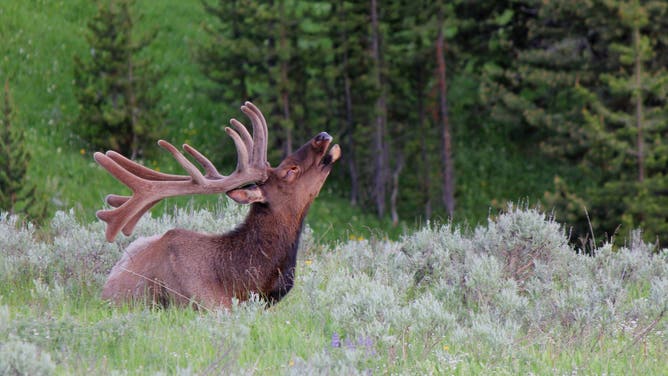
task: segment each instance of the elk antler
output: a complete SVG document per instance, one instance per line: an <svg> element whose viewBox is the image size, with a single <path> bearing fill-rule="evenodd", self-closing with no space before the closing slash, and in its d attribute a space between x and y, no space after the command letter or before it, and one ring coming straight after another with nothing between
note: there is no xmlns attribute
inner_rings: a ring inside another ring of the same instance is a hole
<svg viewBox="0 0 668 376"><path fill-rule="evenodd" d="M210 161L194 148L186 144L182 147L205 169L205 175L171 144L163 140L158 141L159 146L169 151L189 175L176 175L161 173L150 169L128 159L115 151L108 151L104 154L99 152L94 153L94 159L112 175L132 190L132 196L122 196L111 194L106 197L106 202L116 209L101 210L96 213L97 217L107 223L106 238L111 243L121 229L125 235L130 235L142 215L163 198L182 195L223 193L250 183L264 182L267 178L267 126L265 118L257 107L250 102L246 102L240 109L250 118L253 128L253 138L244 125L235 119L230 120L233 129L226 127L225 131L234 140L238 158L236 170L228 176L221 175Z"/></svg>

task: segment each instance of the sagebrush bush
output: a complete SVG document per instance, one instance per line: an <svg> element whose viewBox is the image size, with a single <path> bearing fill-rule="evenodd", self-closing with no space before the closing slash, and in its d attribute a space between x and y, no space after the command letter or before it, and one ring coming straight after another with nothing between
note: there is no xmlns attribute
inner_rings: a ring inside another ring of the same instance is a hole
<svg viewBox="0 0 668 376"><path fill-rule="evenodd" d="M637 311L643 311L642 319L645 324L651 323L666 307L665 280L668 272L665 252L653 255L652 248L641 242L630 242L631 247L614 250L607 244L589 257L569 247L564 229L551 218L537 210L510 207L508 211L490 220L487 226L476 228L470 236L449 225L425 228L403 238L399 242L353 241L338 246L328 258L331 271L319 268L316 274L335 275L322 283L322 277L310 275L304 277L309 288L321 288L314 304L331 309L333 326L344 332L369 334L390 349L402 346L402 337L408 332L418 344L432 341L469 343L479 347L499 349L497 354L508 354L521 338L537 344L549 344L568 347L575 341L583 344L599 336L614 335L616 329L614 323L640 319ZM427 312L438 318L440 325L427 324L434 321L423 315ZM321 284L313 283L310 278L317 278Z"/></svg>
<svg viewBox="0 0 668 376"><path fill-rule="evenodd" d="M177 348L169 354L136 355L139 362L151 362L157 371L169 374L227 373L256 374L276 369L275 365L257 366L270 354L282 360L279 374L329 373L360 374L377 373L416 374L467 373L571 373L572 362L555 366L555 359L581 348L582 354L598 354L603 364L612 364L632 348L637 356L628 361L656 364L638 356L661 353L667 349L668 251L660 251L634 237L622 248L607 244L585 255L569 247L563 227L539 210L513 207L470 232L451 225L429 225L396 241L356 238L336 245L316 244L308 227L302 240L295 286L285 300L268 310L257 297L226 312L194 313L190 311L141 309L124 312L109 308L97 319L78 320L67 304L82 299L81 291L91 291L96 297L108 272L129 242L138 236L152 235L176 226L218 233L232 228L243 219L246 209L223 204L214 212L178 208L174 215L142 219L133 238L119 237L115 243L106 243L102 223L79 224L72 213L57 213L46 235L10 216L0 216L0 304L0 343L13 343L13 354L51 354L42 358L44 364L62 363L80 370L79 359L92 363L87 368L114 373L98 352L118 348ZM181 349L181 332L216 349L203 351L197 359L191 349ZM31 317L10 302L23 300L36 312L46 313ZM154 325L170 325L178 321L175 334L152 331ZM591 373L618 373L623 368L610 369L603 367ZM76 304L106 306L85 301ZM644 349L634 349L641 342Z"/></svg>
<svg viewBox="0 0 668 376"><path fill-rule="evenodd" d="M55 364L51 359L50 354L40 349L36 346L30 343L15 339L11 339L6 342L0 344L0 375L28 375L35 376L50 375L54 373L55 369Z"/></svg>
<svg viewBox="0 0 668 376"><path fill-rule="evenodd" d="M35 252L39 246L34 239L35 235L35 228L29 223L23 223L19 217L5 213L0 213L0 276L7 278L12 278L21 270L25 269L42 268L48 263L42 262L44 257L41 252Z"/></svg>
<svg viewBox="0 0 668 376"><path fill-rule="evenodd" d="M561 226L543 213L536 209L519 209L510 205L507 211L494 218L489 218L487 227L479 227L474 231L473 240L474 252L490 254L501 261L504 276L514 278L521 288L534 274L535 267L537 262L547 263L570 252L565 234Z"/></svg>
<svg viewBox="0 0 668 376"><path fill-rule="evenodd" d="M119 236L114 243L108 243L104 236L104 224L98 221L88 224L78 223L73 210L56 212L48 227L49 231L45 239L37 239L34 226L29 223L20 223L18 217L1 214L0 219L0 276L9 278L17 273L30 276L34 278L52 280L61 285L68 287L70 283L97 286L103 283L110 269L120 258L124 249L137 237L155 235L176 227L212 232L221 232L229 230L242 221L247 209L239 206L221 203L219 209L214 212L189 208L175 209L173 213L156 218L145 218L140 221L132 237Z"/></svg>

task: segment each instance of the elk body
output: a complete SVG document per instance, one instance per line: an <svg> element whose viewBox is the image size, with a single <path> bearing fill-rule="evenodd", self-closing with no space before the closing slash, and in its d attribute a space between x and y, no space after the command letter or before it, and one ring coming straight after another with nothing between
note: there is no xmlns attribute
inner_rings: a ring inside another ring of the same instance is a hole
<svg viewBox="0 0 668 376"><path fill-rule="evenodd" d="M218 235L175 229L160 235L138 239L131 243L119 262L113 267L102 291L103 298L119 304L138 300L166 305L172 303L183 305L193 303L209 308L230 307L234 298L244 301L254 292L272 303L280 300L292 287L300 235L307 212L341 153L338 145L330 146L332 139L327 133L320 133L274 168L270 167L266 158L267 132L266 122L260 111L249 101L241 109L251 120L253 127L252 137L241 123L233 119L226 131L234 141L238 155L237 169L229 176L221 176L209 160L192 147L184 144L184 149L205 169L205 175L173 146L161 140L158 144L172 153L190 175L173 175L160 173L135 163L112 151L95 154L95 160L119 180L133 190L132 197L109 195L106 200L114 209L98 211L97 216L107 223L106 238L111 242L120 231L129 236L142 215L163 198L177 195L207 193L225 193L238 203L252 205L245 221L229 233Z"/></svg>

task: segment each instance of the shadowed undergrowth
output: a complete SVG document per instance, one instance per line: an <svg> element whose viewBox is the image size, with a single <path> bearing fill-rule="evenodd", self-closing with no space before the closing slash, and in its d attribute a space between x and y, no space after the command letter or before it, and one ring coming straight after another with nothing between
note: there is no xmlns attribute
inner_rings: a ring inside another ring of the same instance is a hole
<svg viewBox="0 0 668 376"><path fill-rule="evenodd" d="M188 309L112 308L97 297L108 271L131 239L121 238L114 244L105 243L102 223L80 224L72 213L57 213L47 230L38 230L4 214L0 222L0 374L276 374L438 374L572 374L661 374L666 369L668 286L668 252L655 250L638 239L619 249L607 245L595 250L593 257L582 255L571 249L561 226L535 209L512 208L469 232L449 225L429 225L396 241L350 234L347 240L331 246L317 241L318 235L306 228L299 255L296 286L281 303L267 310L259 300L240 304L230 312L198 312ZM173 215L143 219L136 230L137 236L154 234L176 226L216 232L232 228L244 216L244 209L226 205L214 211L179 210Z"/></svg>

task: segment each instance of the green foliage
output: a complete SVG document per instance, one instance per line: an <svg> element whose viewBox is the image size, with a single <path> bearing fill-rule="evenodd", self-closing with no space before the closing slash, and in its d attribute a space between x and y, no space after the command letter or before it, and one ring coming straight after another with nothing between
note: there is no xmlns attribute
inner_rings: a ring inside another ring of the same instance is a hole
<svg viewBox="0 0 668 376"><path fill-rule="evenodd" d="M79 108L73 83L74 55L86 61L90 54L88 23L95 15L99 7L88 1L10 1L0 11L0 32L4 42L0 47L0 73L12 78L14 98L21 106L21 124L28 124L26 135L35 162L30 165L29 174L49 195L50 210L75 208L78 215L90 221L106 193L123 189L112 178L93 163L91 155L96 149L72 132L81 124L78 120ZM370 184L372 172L370 140L375 94L369 74L368 36L368 4L344 1L332 4L327 2L286 2L286 14L296 14L294 27L299 37L290 43L290 56L298 60L287 73L297 81L290 94L293 145L298 145L324 130L330 132L341 145L345 157L333 171L327 183L329 195L321 195L316 202L333 200L323 204L332 212L345 212L369 222L369 227L391 228L388 219L374 220L359 211L370 211ZM231 97L222 102L214 101L207 95L213 84L194 62L203 47L215 42L207 30L223 26L197 1L175 1L147 2L135 1L132 13L144 15L133 24L133 35L156 35L139 55L165 74L153 89L161 95L157 111L164 116L160 129L168 141L195 145L225 171L233 170L235 158L232 142L224 135L223 127L229 118L241 116L237 106L247 97ZM537 154L527 154L503 128L488 121L478 99L478 72L469 68L463 72L456 61L449 65L454 78L450 84L457 175L457 221L475 223L485 220L491 203L529 198L534 203L550 185L557 164L544 165ZM405 167L400 174L397 204L403 225L424 222L423 214L428 203L432 206L432 218L443 214L440 201L439 134L433 126L433 98L425 101L423 127L419 126L417 88L412 80L421 73L427 95L434 86L427 81L434 71L417 60L433 58L433 45L429 38L434 26L413 17L413 13L424 16L429 14L410 7L396 11L394 7L380 12L389 22L387 50L393 64L388 73L391 91L398 90L390 105L389 145L404 155ZM267 115L282 117L275 102L276 92L262 89L270 83L268 76L247 74L257 82L249 88L262 91L260 104ZM168 154L150 154L144 161L149 167L182 173ZM283 129L272 130L271 162L276 164L282 152ZM466 29L460 25L447 57L463 56L474 49L470 46L460 49L456 42ZM354 173L357 177L357 206L351 209L340 197L351 196ZM334 226L343 236L351 224L341 215L341 223ZM345 98L346 78L350 90L351 110L349 118ZM159 206L157 213L176 202L183 204L189 200L175 200ZM422 54L407 71L413 52ZM221 83L225 92L234 92L229 84ZM248 48L264 48L264 42L257 42ZM237 50L218 50L230 54L243 49L237 44ZM197 202L213 202L217 199L197 198ZM410 11L411 16L402 21L400 15ZM267 25L257 25L247 30L260 30ZM333 237L335 232L329 230L325 238ZM230 71L240 68L230 62ZM312 215L314 224L322 220ZM475 60L467 55L466 62Z"/></svg>
<svg viewBox="0 0 668 376"><path fill-rule="evenodd" d="M662 220L657 220L658 208L667 205L665 170L667 151L663 141L668 133L668 121L664 118L668 111L668 73L663 64L658 65L654 60L661 57L653 51L661 46L648 35L653 31L647 28L650 21L649 10L668 15L668 7L662 3L621 2L609 5L618 9L619 24L626 36L613 41L609 47L612 58L618 60L613 69L600 74L600 86L595 89L579 88L585 98L583 133L583 138L589 139L592 147L583 157L585 163L599 167L602 171L600 186L587 192L593 216L600 217L601 223L599 229L611 230L621 224L624 229L644 228L647 238L665 243L668 239L665 235L668 230L668 225ZM610 203L614 196L622 198L619 206ZM606 210L608 217L601 217L600 212Z"/></svg>
<svg viewBox="0 0 668 376"><path fill-rule="evenodd" d="M214 101L221 103L236 103L245 99L257 97L260 93L257 86L263 84L257 80L257 74L265 78L263 66L266 58L263 53L262 46L257 45L257 40L252 39L261 35L265 38L266 31L262 29L265 25L257 18L262 15L267 16L267 11L260 11L261 5L251 1L234 1L228 2L220 1L213 5L203 1L204 8L212 20L204 24L204 29L208 37L201 45L197 55L198 60L204 73L215 85L209 89L208 93Z"/></svg>
<svg viewBox="0 0 668 376"><path fill-rule="evenodd" d="M613 239L620 229L623 234L640 227L644 228L646 239L665 243L666 222L657 218L657 209L667 203L663 139L666 133L667 89L665 39L661 32L668 9L664 2L614 1L580 3L569 0L562 0L532 5L534 12L527 12L528 18L518 21L526 30L526 37L507 39L505 43L518 57L511 65L490 64L483 70L487 73L482 97L490 104L494 118L521 132L532 132L525 140L533 139L540 144L542 152L562 162L577 166L578 171L570 176L556 176L554 188L546 194L545 204L556 207L558 216L574 226L574 238L586 243Z"/></svg>
<svg viewBox="0 0 668 376"><path fill-rule="evenodd" d="M256 299L237 305L230 312L199 312L189 309L154 310L140 307L111 307L97 298L104 277L130 239L107 245L100 223L80 224L71 213L58 213L49 233L38 233L30 225L17 226L15 217L0 218L0 321L1 365L10 364L19 369L69 374L158 373L181 374L221 373L250 374L366 373L385 371L396 374L478 374L623 373L631 369L646 375L663 374L665 365L668 295L668 258L665 250L657 252L635 234L627 246L618 248L609 243L587 256L571 249L563 228L539 210L512 207L470 232L451 225L431 224L396 241L356 237L332 247L319 243L308 230L298 254L296 286L285 299L268 310ZM184 210L139 223L138 235L153 235L176 225L207 231L234 226L245 211L224 204L215 212Z"/></svg>
<svg viewBox="0 0 668 376"><path fill-rule="evenodd" d="M268 120L273 141L269 146L270 155L282 158L300 145L293 145L295 123L306 125L303 117L304 109L296 89L299 84L297 77L304 76L303 58L297 44L300 20L303 15L302 8L307 7L294 2L259 3L244 0L240 1L220 1L213 5L203 1L204 7L211 19L203 26L208 38L202 41L197 54L197 59L205 76L211 81L205 87L211 99L216 103L223 103L231 114L245 100L253 100L260 106Z"/></svg>
<svg viewBox="0 0 668 376"><path fill-rule="evenodd" d="M509 200L540 201L573 228L573 238L591 239L592 230L599 242L616 234L620 244L631 227L643 226L648 240L662 235L664 198L662 114L665 110L661 86L667 50L665 6L662 2L564 1L450 2L444 5L449 109L453 126L457 205L455 222L483 223L491 207L500 208ZM238 104L246 99L256 99L271 120L271 161L275 163L285 151L289 136L296 146L325 129L340 142L345 156L326 183L335 199L322 205L330 212L347 212L366 221L370 218L356 209L335 209L334 205L348 206L339 197L347 196L364 211L372 209L374 103L378 95L369 52L369 4L361 2L213 2L167 0L158 2L135 1L132 13L146 16L134 19L132 36L147 35L134 41L135 47L149 41L134 61L163 73L151 89L162 121L159 129L169 141L195 144L224 170L234 167L234 148L221 129L228 118L239 115ZM0 76L12 78L13 95L20 106L20 121L33 158L26 174L49 195L39 198L53 209L74 207L79 215L91 220L104 195L119 185L90 161L94 146L72 132L84 123L80 121L73 55L92 65L87 22L95 17L98 7L89 1L7 1L0 9ZM397 207L404 224L445 215L441 199L441 138L437 126L434 65L435 14L441 4L388 2L379 4L380 27L388 103L387 143L389 176L403 159L405 167L398 176ZM632 76L632 31L622 23L646 16L639 30L648 56L642 72L648 78L644 102L647 176L643 185L625 179L636 176L634 129L623 124L634 112L626 84ZM165 170L179 171L168 155L150 155L145 164ZM350 226L344 216L334 228L347 230ZM389 228L387 219L368 222ZM282 100L288 93L289 120ZM323 220L313 214L314 224Z"/></svg>
<svg viewBox="0 0 668 376"><path fill-rule="evenodd" d="M133 34L134 22L131 12L132 0L109 0L98 3L98 12L88 24L89 57L75 56L74 84L80 111L75 130L91 147L102 149L110 149L135 157L143 154L147 141L156 138L161 120L157 107L159 97L155 89L161 74L157 72L151 60L138 57L156 35L139 39Z"/></svg>
<svg viewBox="0 0 668 376"><path fill-rule="evenodd" d="M34 220L41 220L45 215L45 204L38 199L35 184L28 180L28 167L31 157L27 147L23 130L16 125L14 114L15 108L11 97L8 80L4 87L4 94L2 104L2 113L0 117L0 211L6 211L10 213L22 213L29 216Z"/></svg>

